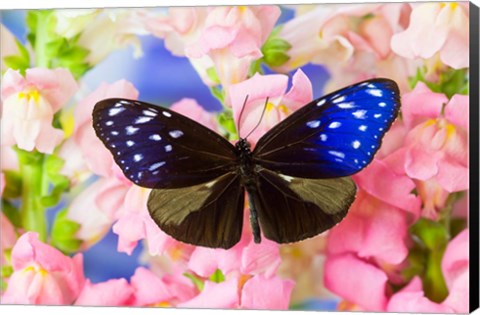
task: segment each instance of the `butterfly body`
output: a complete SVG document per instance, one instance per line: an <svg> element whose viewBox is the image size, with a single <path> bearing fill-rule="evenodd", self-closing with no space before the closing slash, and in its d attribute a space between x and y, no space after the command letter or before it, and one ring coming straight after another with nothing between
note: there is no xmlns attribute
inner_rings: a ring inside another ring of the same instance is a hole
<svg viewBox="0 0 480 315"><path fill-rule="evenodd" d="M142 102L122 99L107 99L96 104L93 114L93 124L97 135L111 152L127 178L138 185L152 189L147 206L153 220L165 232L178 240L200 246L230 248L238 242L242 233L245 192L248 194L252 232L256 243L261 241L261 235L278 243L296 242L316 235L332 227L344 218L356 196L356 187L350 175L357 173L370 163L375 153L380 147L382 138L397 116L400 104L398 87L393 81L386 79L373 79L350 86L309 103L285 119L260 138L252 151L248 139L242 138L234 145L213 131L171 110Z"/></svg>

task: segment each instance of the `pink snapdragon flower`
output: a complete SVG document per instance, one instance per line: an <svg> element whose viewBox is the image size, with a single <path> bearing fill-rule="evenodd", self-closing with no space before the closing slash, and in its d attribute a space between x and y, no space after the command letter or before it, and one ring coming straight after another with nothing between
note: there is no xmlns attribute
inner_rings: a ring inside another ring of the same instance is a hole
<svg viewBox="0 0 480 315"><path fill-rule="evenodd" d="M16 144L19 148L29 151L36 149L43 153L52 153L54 149L63 139L63 131L52 126L53 117L56 112L60 110L77 90L77 85L72 75L65 69L56 69L52 70L40 68L26 69L26 76L22 77L18 71L8 69L2 79L2 100L3 104L2 123L2 145L11 146Z"/></svg>
<svg viewBox="0 0 480 315"><path fill-rule="evenodd" d="M239 131L239 137L245 137L259 122L267 97L268 101L264 116L259 126L248 138L250 143L255 144L261 136L293 112L312 101L313 94L311 83L306 75L300 69L293 75L291 88L287 93L288 76L279 74L265 75L256 74L251 78L240 83L230 86L228 90L230 97L229 101L232 106L235 122ZM243 105L244 110L240 122L240 115ZM247 95L248 99L244 106Z"/></svg>
<svg viewBox="0 0 480 315"><path fill-rule="evenodd" d="M130 82L124 80L120 80L111 84L103 83L94 91L77 104L75 112L76 124L73 138L88 166L91 171L98 175L107 177L112 176L113 172L114 162L112 155L95 134L92 123L92 112L96 103L104 99L118 97L118 98L137 99L139 93Z"/></svg>
<svg viewBox="0 0 480 315"><path fill-rule="evenodd" d="M236 6L228 7L201 8L175 8L169 9L168 14L155 17L147 20L147 27L154 35L165 39L166 47L176 55L188 57L208 85L214 85L219 83L212 80L208 73L213 68L219 80L224 86L242 81L246 78L250 63L262 56L260 49L273 28L276 21L280 15L280 8L273 6Z"/></svg>
<svg viewBox="0 0 480 315"><path fill-rule="evenodd" d="M456 236L448 245L442 260L442 272L445 278L449 293L446 299L440 303L436 303L428 299L424 294L421 281L418 277L413 278L407 286L392 296L388 303L388 312L413 312L436 313L468 313L469 309L469 259L468 255L469 249L469 231L466 229Z"/></svg>
<svg viewBox="0 0 480 315"><path fill-rule="evenodd" d="M75 305L92 306L130 306L132 303L134 290L126 280L122 278L120 279L111 279L107 281L95 284L93 284L87 279L83 288L75 302Z"/></svg>
<svg viewBox="0 0 480 315"><path fill-rule="evenodd" d="M396 164L395 168L401 167L407 176L415 180L418 192L422 199L424 206L423 215L435 218L437 210L442 208L449 193L466 190L468 185L468 96L460 95L454 95L449 101L444 94L431 92L424 83L419 82L413 91L403 96L402 114L405 125L409 130L405 138L403 147L393 153L389 158Z"/></svg>
<svg viewBox="0 0 480 315"><path fill-rule="evenodd" d="M38 240L38 234L34 232L27 232L19 238L12 250L12 263L14 271L9 280L7 289L2 298L2 303L11 304L51 304L60 305L71 304L76 299L84 284L85 280L83 272L83 258L82 254L78 254L71 258L62 254L60 251Z"/></svg>
<svg viewBox="0 0 480 315"><path fill-rule="evenodd" d="M469 22L468 3L453 3L424 3L415 5L410 17L410 22L406 30L397 34L392 37L391 46L395 53L403 57L412 59L416 58L431 59L435 54L439 54L441 61L445 64L456 69L464 68L469 66Z"/></svg>
<svg viewBox="0 0 480 315"><path fill-rule="evenodd" d="M187 117L213 130L218 132L218 126L215 117L212 113L208 112L193 99L188 98L184 98L179 101L171 105L170 109Z"/></svg>

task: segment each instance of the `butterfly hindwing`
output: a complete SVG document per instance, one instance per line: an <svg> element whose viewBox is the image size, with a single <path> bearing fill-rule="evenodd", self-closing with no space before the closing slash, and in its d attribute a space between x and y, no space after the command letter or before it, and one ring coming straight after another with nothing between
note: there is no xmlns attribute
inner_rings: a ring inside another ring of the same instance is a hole
<svg viewBox="0 0 480 315"><path fill-rule="evenodd" d="M309 238L329 229L342 220L347 213L350 206L355 199L356 187L352 179L348 177L329 179L309 179L286 176L264 169L259 172L256 188L253 198L258 215L261 228L265 237L278 243L287 243L299 241Z"/></svg>
<svg viewBox="0 0 480 315"><path fill-rule="evenodd" d="M387 79L372 79L345 88L314 101L294 113L273 128L258 141L254 151L255 162L263 167L286 175L307 178L333 178L352 175L362 169L371 162L375 153L380 147L382 138L397 116L400 104L399 90L395 82Z"/></svg>
<svg viewBox="0 0 480 315"><path fill-rule="evenodd" d="M163 231L179 241L196 245L217 248L230 248L240 240L243 222L244 198L245 194L238 175L230 173L210 182L183 188L171 189L155 189L149 194L148 207L151 217Z"/></svg>
<svg viewBox="0 0 480 315"><path fill-rule="evenodd" d="M139 186L150 188L168 188L185 187L207 182L215 179L225 174L235 167L236 155L234 147L227 140L211 130L188 118L168 109L138 101L122 99L106 99L96 104L93 114L93 125L97 135L111 152L116 162L120 166L126 177Z"/></svg>

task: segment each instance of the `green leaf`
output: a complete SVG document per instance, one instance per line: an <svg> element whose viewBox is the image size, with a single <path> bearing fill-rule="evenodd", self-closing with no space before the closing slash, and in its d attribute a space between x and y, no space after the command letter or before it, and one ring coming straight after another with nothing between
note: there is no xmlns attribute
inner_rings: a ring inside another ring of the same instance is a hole
<svg viewBox="0 0 480 315"><path fill-rule="evenodd" d="M2 265L0 271L0 277L2 278L6 278L10 277L13 272L13 267L9 265Z"/></svg>
<svg viewBox="0 0 480 315"><path fill-rule="evenodd" d="M220 85L220 80L216 71L215 67L211 67L207 69L206 72L207 75L211 81L218 85L219 83Z"/></svg>
<svg viewBox="0 0 480 315"><path fill-rule="evenodd" d="M267 53L269 54L265 54L263 58L266 64L271 67L277 67L281 66L287 62L290 58L284 51L278 50L272 50Z"/></svg>
<svg viewBox="0 0 480 315"><path fill-rule="evenodd" d="M12 69L15 70L19 70L22 75L24 75L26 70L30 67L29 61L25 61L22 57L15 55L11 55L13 56L7 56L3 58L3 61L7 67Z"/></svg>
<svg viewBox="0 0 480 315"><path fill-rule="evenodd" d="M2 197L8 199L13 199L17 198L21 196L22 188L22 178L19 172L11 170L6 170L4 171L5 177L5 186Z"/></svg>
<svg viewBox="0 0 480 315"><path fill-rule="evenodd" d="M411 226L410 230L411 234L415 235L422 243L425 247L432 251L438 250L446 246L449 240L449 234L443 225L437 222L424 218L420 218L415 224Z"/></svg>
<svg viewBox="0 0 480 315"><path fill-rule="evenodd" d="M57 213L52 226L51 239L51 244L65 253L69 254L78 251L82 243L82 241L76 238L76 232L80 229L81 225L78 223L70 220L66 217L68 209L63 209Z"/></svg>
<svg viewBox="0 0 480 315"><path fill-rule="evenodd" d="M218 115L217 116L217 121L227 134L227 138L230 140L237 140L239 137L237 132L235 123L233 118L233 114L231 109L224 109L226 110Z"/></svg>
<svg viewBox="0 0 480 315"><path fill-rule="evenodd" d="M46 157L44 166L44 170L48 181L51 185L50 193L45 191L42 195L41 202L44 207L51 207L56 205L60 200L64 192L68 190L70 183L69 178L59 173L64 165L64 160L59 157L55 155L50 155Z"/></svg>
<svg viewBox="0 0 480 315"><path fill-rule="evenodd" d="M216 269L214 273L209 277L209 280L216 283L220 283L224 281L225 281L225 277L221 270L220 269Z"/></svg>
<svg viewBox="0 0 480 315"><path fill-rule="evenodd" d="M13 204L6 200L2 198L1 203L2 208L2 212L12 224L16 227L22 227L20 212Z"/></svg>
<svg viewBox="0 0 480 315"><path fill-rule="evenodd" d="M222 88L218 86L215 86L210 88L211 94L216 98L223 104L224 104L224 96L225 98L224 92Z"/></svg>
<svg viewBox="0 0 480 315"><path fill-rule="evenodd" d="M203 280L202 280L195 275L187 272L186 271L183 275L192 281L192 283L196 286L199 291L202 291L204 287L204 283Z"/></svg>

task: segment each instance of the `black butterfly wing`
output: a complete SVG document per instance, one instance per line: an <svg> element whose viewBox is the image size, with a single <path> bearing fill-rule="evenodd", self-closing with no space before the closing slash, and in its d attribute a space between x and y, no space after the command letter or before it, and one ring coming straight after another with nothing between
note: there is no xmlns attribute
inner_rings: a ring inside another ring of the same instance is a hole
<svg viewBox="0 0 480 315"><path fill-rule="evenodd" d="M243 222L244 204L244 189L240 182L239 175L230 173L210 182L189 187L173 189L155 189L149 194L148 207L151 217L162 230L176 239L183 242L201 246L227 249L233 246L240 240Z"/></svg>
<svg viewBox="0 0 480 315"><path fill-rule="evenodd" d="M263 168L258 174L256 189L252 196L255 204L263 234L267 238L278 243L287 243L300 241L314 236L329 229L342 220L347 213L350 206L355 199L356 187L352 179L348 177L329 179L309 179L297 178L281 175Z"/></svg>
<svg viewBox="0 0 480 315"><path fill-rule="evenodd" d="M397 116L400 105L399 89L394 81L387 79L373 79L352 85L314 101L294 113L273 128L259 140L253 152L255 163L263 167L286 175L304 178L333 178L351 175L359 171L369 164L381 144L381 140Z"/></svg>
<svg viewBox="0 0 480 315"><path fill-rule="evenodd" d="M116 162L120 167L127 178L139 186L150 188L173 188L186 187L211 181L227 173L236 168L236 155L235 148L225 139L211 130L186 117L168 109L138 101L122 99L106 99L96 104L93 113L93 125L97 135L111 152Z"/></svg>

